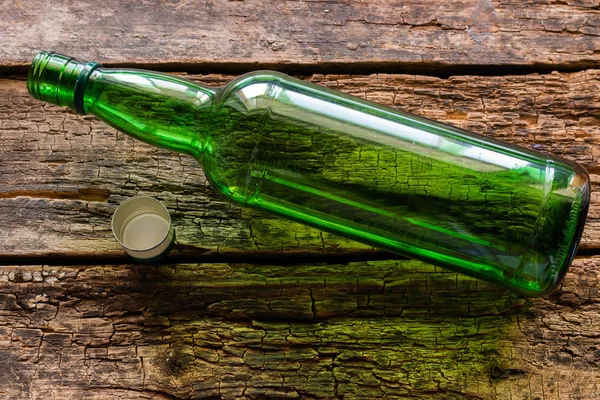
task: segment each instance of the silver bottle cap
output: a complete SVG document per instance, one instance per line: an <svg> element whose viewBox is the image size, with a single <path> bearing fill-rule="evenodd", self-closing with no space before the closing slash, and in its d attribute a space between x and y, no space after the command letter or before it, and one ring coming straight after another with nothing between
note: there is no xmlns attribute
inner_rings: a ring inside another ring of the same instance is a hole
<svg viewBox="0 0 600 400"><path fill-rule="evenodd" d="M150 263L158 261L168 253L174 240L175 234L169 213L165 206L159 201L151 197L145 196L137 196L129 199L120 204L113 214L112 223L112 233L124 249L126 253L136 260L141 262Z"/></svg>

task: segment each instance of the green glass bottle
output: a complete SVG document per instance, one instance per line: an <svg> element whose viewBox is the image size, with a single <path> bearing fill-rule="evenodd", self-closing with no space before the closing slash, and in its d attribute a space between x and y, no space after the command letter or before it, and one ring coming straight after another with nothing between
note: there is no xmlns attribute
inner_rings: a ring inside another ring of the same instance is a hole
<svg viewBox="0 0 600 400"><path fill-rule="evenodd" d="M194 156L202 165L209 180L217 191L238 204L253 207L372 245L496 283L527 295L542 295L554 289L564 276L577 249L589 205L590 185L586 170L574 163L471 133L269 71L248 73L219 88L211 88L166 74L139 70L101 68L98 64L81 62L54 53L40 52L35 58L28 74L28 90L34 98L69 107L81 114L93 114L113 127L148 143Z"/></svg>

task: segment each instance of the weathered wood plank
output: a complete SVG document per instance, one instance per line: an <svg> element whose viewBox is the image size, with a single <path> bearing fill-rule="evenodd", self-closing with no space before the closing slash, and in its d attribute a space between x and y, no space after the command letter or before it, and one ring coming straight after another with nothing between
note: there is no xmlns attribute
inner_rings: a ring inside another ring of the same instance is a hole
<svg viewBox="0 0 600 400"><path fill-rule="evenodd" d="M191 398L252 399L256 398L371 399L398 397L445 399L534 399L591 399L599 393L600 359L597 345L600 257L577 259L567 276L561 291L546 299L523 299L488 284L413 261L385 261L328 265L277 266L240 264L167 265L153 268L142 266L58 266L0 267L0 360L1 396L8 398L129 398L186 399Z"/></svg>
<svg viewBox="0 0 600 400"><path fill-rule="evenodd" d="M179 243L178 251L207 252L256 251L260 253L366 251L370 248L342 238L235 206L221 200L207 184L200 166L192 158L153 148L120 134L90 116L83 118L65 110L35 101L28 96L22 80L0 80L0 218L3 222L0 238L2 256L41 255L117 256L123 254L110 234L110 217L117 204L126 198L141 193L150 194L165 202L173 216ZM589 168L595 188L599 182L598 152L600 137L600 70L590 70L580 73L493 77L461 76L445 79L404 75L373 75L369 76L313 75L309 80L384 104L453 124L514 143L563 156L577 161ZM600 217L598 209L598 195L593 193L593 202L582 245L585 250L600 248ZM209 84L224 84L230 77L217 75L188 77Z"/></svg>
<svg viewBox="0 0 600 400"><path fill-rule="evenodd" d="M596 68L600 61L600 11L595 0L503 1L457 0L432 3L415 0L401 2L370 0L357 2L341 0L323 1L235 1L217 0L200 2L168 1L131 2L59 1L26 0L16 1L6 0L0 3L2 46L0 50L0 67L24 67L38 50L53 50L112 64L128 64L209 69L219 72L266 67L282 69L325 68L328 72L367 70L375 72L402 68L419 69L447 68L454 66L513 66L533 68Z"/></svg>

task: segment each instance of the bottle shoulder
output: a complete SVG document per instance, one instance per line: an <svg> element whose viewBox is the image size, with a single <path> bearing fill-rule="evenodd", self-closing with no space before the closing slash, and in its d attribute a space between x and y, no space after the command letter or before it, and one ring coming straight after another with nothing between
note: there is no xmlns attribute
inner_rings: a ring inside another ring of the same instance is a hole
<svg viewBox="0 0 600 400"><path fill-rule="evenodd" d="M282 83L292 77L275 71L260 70L244 74L236 78L223 87L218 96L216 104L221 105L241 102L252 108L256 108L257 105L265 105L261 99L272 98L275 94L277 88L281 87Z"/></svg>
<svg viewBox="0 0 600 400"><path fill-rule="evenodd" d="M289 75L277 71L267 70L258 70L250 72L240 75L228 83L225 87L225 91L238 89L249 85L268 82L273 84L273 82L278 83L285 80L292 79Z"/></svg>

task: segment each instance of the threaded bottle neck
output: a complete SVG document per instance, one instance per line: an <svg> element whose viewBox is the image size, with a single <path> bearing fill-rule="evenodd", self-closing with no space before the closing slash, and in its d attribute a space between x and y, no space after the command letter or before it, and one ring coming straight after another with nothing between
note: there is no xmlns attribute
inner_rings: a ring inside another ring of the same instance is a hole
<svg viewBox="0 0 600 400"><path fill-rule="evenodd" d="M39 52L35 57L29 70L27 81L27 87L31 96L37 99L54 104L71 108L80 114L85 114L83 107L83 92L87 79L93 71L100 64L80 62L72 58L51 52Z"/></svg>

